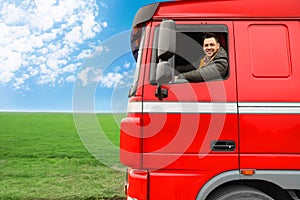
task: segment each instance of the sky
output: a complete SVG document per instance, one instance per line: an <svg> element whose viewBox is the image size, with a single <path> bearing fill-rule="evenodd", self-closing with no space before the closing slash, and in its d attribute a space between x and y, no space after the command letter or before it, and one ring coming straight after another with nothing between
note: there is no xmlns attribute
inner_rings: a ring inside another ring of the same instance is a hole
<svg viewBox="0 0 300 200"><path fill-rule="evenodd" d="M25 111L34 112L38 111L57 112L91 111L98 112L126 112L128 90L132 82L135 67L135 63L130 51L130 30L134 16L139 8L150 3L159 2L159 0L41 0L1 0L0 6L0 111Z"/></svg>

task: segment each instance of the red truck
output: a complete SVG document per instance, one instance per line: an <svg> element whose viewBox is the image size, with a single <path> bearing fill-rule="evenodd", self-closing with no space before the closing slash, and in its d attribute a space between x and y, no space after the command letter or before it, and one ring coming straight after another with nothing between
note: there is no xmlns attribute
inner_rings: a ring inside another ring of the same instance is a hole
<svg viewBox="0 0 300 200"><path fill-rule="evenodd" d="M129 92L128 111L127 117L121 121L120 134L120 161L127 167L125 190L127 200L172 200L176 199L219 200L300 200L300 0L188 0L183 1L156 3L145 6L138 11L133 22L132 41L132 51L137 62L136 71L133 84ZM218 37L218 43L227 52L228 69L225 76L195 82L176 78L181 72L177 70L177 66L189 65L204 54L202 37L206 33L212 33Z"/></svg>

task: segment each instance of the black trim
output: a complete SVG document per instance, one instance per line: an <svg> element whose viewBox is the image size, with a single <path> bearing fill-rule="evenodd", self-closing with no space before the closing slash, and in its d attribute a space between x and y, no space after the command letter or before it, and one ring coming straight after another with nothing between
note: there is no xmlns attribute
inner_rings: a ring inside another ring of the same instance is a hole
<svg viewBox="0 0 300 200"><path fill-rule="evenodd" d="M176 30L179 32L215 32L228 33L228 27L226 25L222 24L177 24L176 26Z"/></svg>
<svg viewBox="0 0 300 200"><path fill-rule="evenodd" d="M150 4L139 9L135 16L134 20L133 21L132 27L134 27L139 24L147 21L151 19L155 13L159 5L159 3L152 3L154 4Z"/></svg>

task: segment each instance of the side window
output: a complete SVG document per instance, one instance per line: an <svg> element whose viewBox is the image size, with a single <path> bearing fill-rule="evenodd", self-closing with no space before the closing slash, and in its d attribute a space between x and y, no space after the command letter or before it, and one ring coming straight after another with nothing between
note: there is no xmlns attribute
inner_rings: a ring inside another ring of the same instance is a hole
<svg viewBox="0 0 300 200"><path fill-rule="evenodd" d="M174 69L173 79L172 83L199 82L228 79L229 73L229 62L227 53L228 51L228 29L226 25L220 24L176 24L176 50L175 55L169 61ZM158 63L156 43L154 42L154 46L152 54L152 63L150 75L150 83L155 83L155 68L157 61ZM158 30L157 28L154 35L154 41L157 40Z"/></svg>

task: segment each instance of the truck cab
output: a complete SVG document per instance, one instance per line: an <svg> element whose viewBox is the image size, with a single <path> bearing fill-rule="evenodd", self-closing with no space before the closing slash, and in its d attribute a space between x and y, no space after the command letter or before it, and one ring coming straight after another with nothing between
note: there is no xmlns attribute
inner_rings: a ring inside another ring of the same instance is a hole
<svg viewBox="0 0 300 200"><path fill-rule="evenodd" d="M170 199L226 200L247 200L251 199L264 200L291 200L300 199L300 102L300 1L296 0L275 1L265 0L263 6L259 0L235 0L231 1L207 0L155 3L141 8L134 19L131 42L133 55L137 62L134 80L129 92L128 109L127 117L122 120L120 134L120 160L127 168L125 191L127 199L145 200ZM217 36L218 42L227 55L228 68L225 74L220 74L211 78L206 78L205 74L198 70L197 61L204 56L203 37L207 33L212 33ZM192 81L176 78L184 72L185 67L193 65L195 72L204 77L201 81Z"/></svg>

